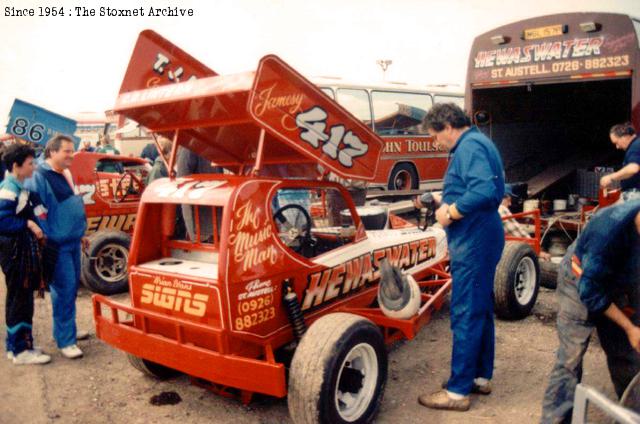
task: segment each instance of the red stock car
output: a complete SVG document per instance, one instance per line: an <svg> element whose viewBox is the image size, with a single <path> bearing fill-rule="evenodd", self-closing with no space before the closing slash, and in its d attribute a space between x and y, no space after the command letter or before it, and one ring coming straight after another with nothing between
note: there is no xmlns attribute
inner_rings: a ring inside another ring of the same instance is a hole
<svg viewBox="0 0 640 424"><path fill-rule="evenodd" d="M83 199L87 217L87 232L90 242L88 250L82 257L82 282L92 291L103 294L114 294L128 290L127 264L129 253L130 237L133 231L141 194L144 188L144 180L147 174L146 161L142 159L96 153L79 152L75 154L71 170Z"/></svg>
<svg viewBox="0 0 640 424"><path fill-rule="evenodd" d="M166 168L172 171L178 147L186 148L237 174L203 174L155 180L142 194L129 255L130 305L99 295L92 296L97 338L127 353L133 366L150 375L163 378L182 371L198 383L224 395L237 395L247 403L255 393L287 398L294 423L370 423L379 408L387 378L387 345L399 339L412 339L440 305L451 287L444 230L433 228L420 229L370 207L356 208L346 189L335 183L319 180L314 174L318 164L342 178L374 179L384 141L276 56L264 56L255 71L221 77L155 33L145 30L138 39L114 110L175 142ZM178 210L191 212L185 216L186 234L175 230ZM291 179L295 169L307 169L307 178ZM339 209L338 219L330 212Z"/></svg>

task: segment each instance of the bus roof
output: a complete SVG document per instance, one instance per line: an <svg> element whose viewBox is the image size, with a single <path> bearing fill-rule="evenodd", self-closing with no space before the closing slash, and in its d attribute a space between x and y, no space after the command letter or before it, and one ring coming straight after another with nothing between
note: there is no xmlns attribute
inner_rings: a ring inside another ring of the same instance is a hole
<svg viewBox="0 0 640 424"><path fill-rule="evenodd" d="M432 94L455 95L463 95L464 91L463 87L455 84L435 84L427 85L413 84L401 82L369 82L344 80L339 77L313 77L309 79L315 84L321 87L342 88L351 88L371 90L378 90L413 93L418 92L427 92Z"/></svg>

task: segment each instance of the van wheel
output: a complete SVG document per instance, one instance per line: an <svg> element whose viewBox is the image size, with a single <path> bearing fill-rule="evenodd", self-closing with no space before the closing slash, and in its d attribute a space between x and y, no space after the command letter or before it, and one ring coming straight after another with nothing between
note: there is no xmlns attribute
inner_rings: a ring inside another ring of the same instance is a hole
<svg viewBox="0 0 640 424"><path fill-rule="evenodd" d="M302 339L294 355L290 369L288 403L289 411L294 423L299 424L324 423L371 423L380 406L387 377L387 354L382 335L377 326L367 319L349 313L332 313L322 317L312 324Z"/></svg>
<svg viewBox="0 0 640 424"><path fill-rule="evenodd" d="M388 183L388 190L403 190L418 189L419 187L418 176L415 169L411 164L406 163L402 163L394 166L390 175Z"/></svg>
<svg viewBox="0 0 640 424"><path fill-rule="evenodd" d="M536 254L528 244L519 242L507 242L503 251L502 256L496 268L496 273L494 282L495 310L497 317L504 319L521 319L529 315L536 301L538 295L540 275L539 266Z"/></svg>
<svg viewBox="0 0 640 424"><path fill-rule="evenodd" d="M127 267L129 252L130 236L124 232L108 230L96 232L89 237L89 247L86 255L82 254L82 281L92 292L109 295L128 291L128 282Z"/></svg>
<svg viewBox="0 0 640 424"><path fill-rule="evenodd" d="M540 285L547 288L552 289L556 289L557 285L557 279L559 264L554 262L550 261L539 261L540 271Z"/></svg>
<svg viewBox="0 0 640 424"><path fill-rule="evenodd" d="M136 369L142 373L154 378L163 380L171 378L176 376L180 373L178 371L164 366L141 358L131 354L127 354L128 359L131 365Z"/></svg>

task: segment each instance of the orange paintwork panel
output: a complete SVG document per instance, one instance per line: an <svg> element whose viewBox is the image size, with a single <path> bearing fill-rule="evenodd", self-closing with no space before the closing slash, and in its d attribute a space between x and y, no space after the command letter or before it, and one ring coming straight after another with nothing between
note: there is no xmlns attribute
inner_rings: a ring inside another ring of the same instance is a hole
<svg viewBox="0 0 640 424"><path fill-rule="evenodd" d="M260 62L252 90L249 106L252 117L271 133L306 157L314 158L325 167L345 178L372 180L375 175L380 155L384 145L381 139L360 121L335 102L331 100L318 88L276 56L272 55L263 58Z"/></svg>
<svg viewBox="0 0 640 424"><path fill-rule="evenodd" d="M158 34L151 30L146 30L140 33L133 52L123 81L120 89L121 93L174 83L180 81L186 81L192 78L199 78L218 75L217 73L198 61L190 55L168 41Z"/></svg>

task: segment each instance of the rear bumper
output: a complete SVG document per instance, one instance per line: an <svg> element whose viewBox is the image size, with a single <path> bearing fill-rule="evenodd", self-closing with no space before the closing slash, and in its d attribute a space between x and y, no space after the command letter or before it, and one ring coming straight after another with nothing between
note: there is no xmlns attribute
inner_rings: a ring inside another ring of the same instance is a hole
<svg viewBox="0 0 640 424"><path fill-rule="evenodd" d="M226 344L224 330L211 327L135 308L115 302L101 295L94 295L92 299L95 325L97 337L113 347L145 359L220 385L283 398L287 394L284 364L276 363L271 354L266 353L267 360L254 359L223 352ZM210 334L218 347L217 351L200 347L183 341L184 329L193 329ZM175 327L175 339L145 331L151 321L168 323ZM120 318L124 313L132 316L125 321ZM134 319L140 325L134 326Z"/></svg>

